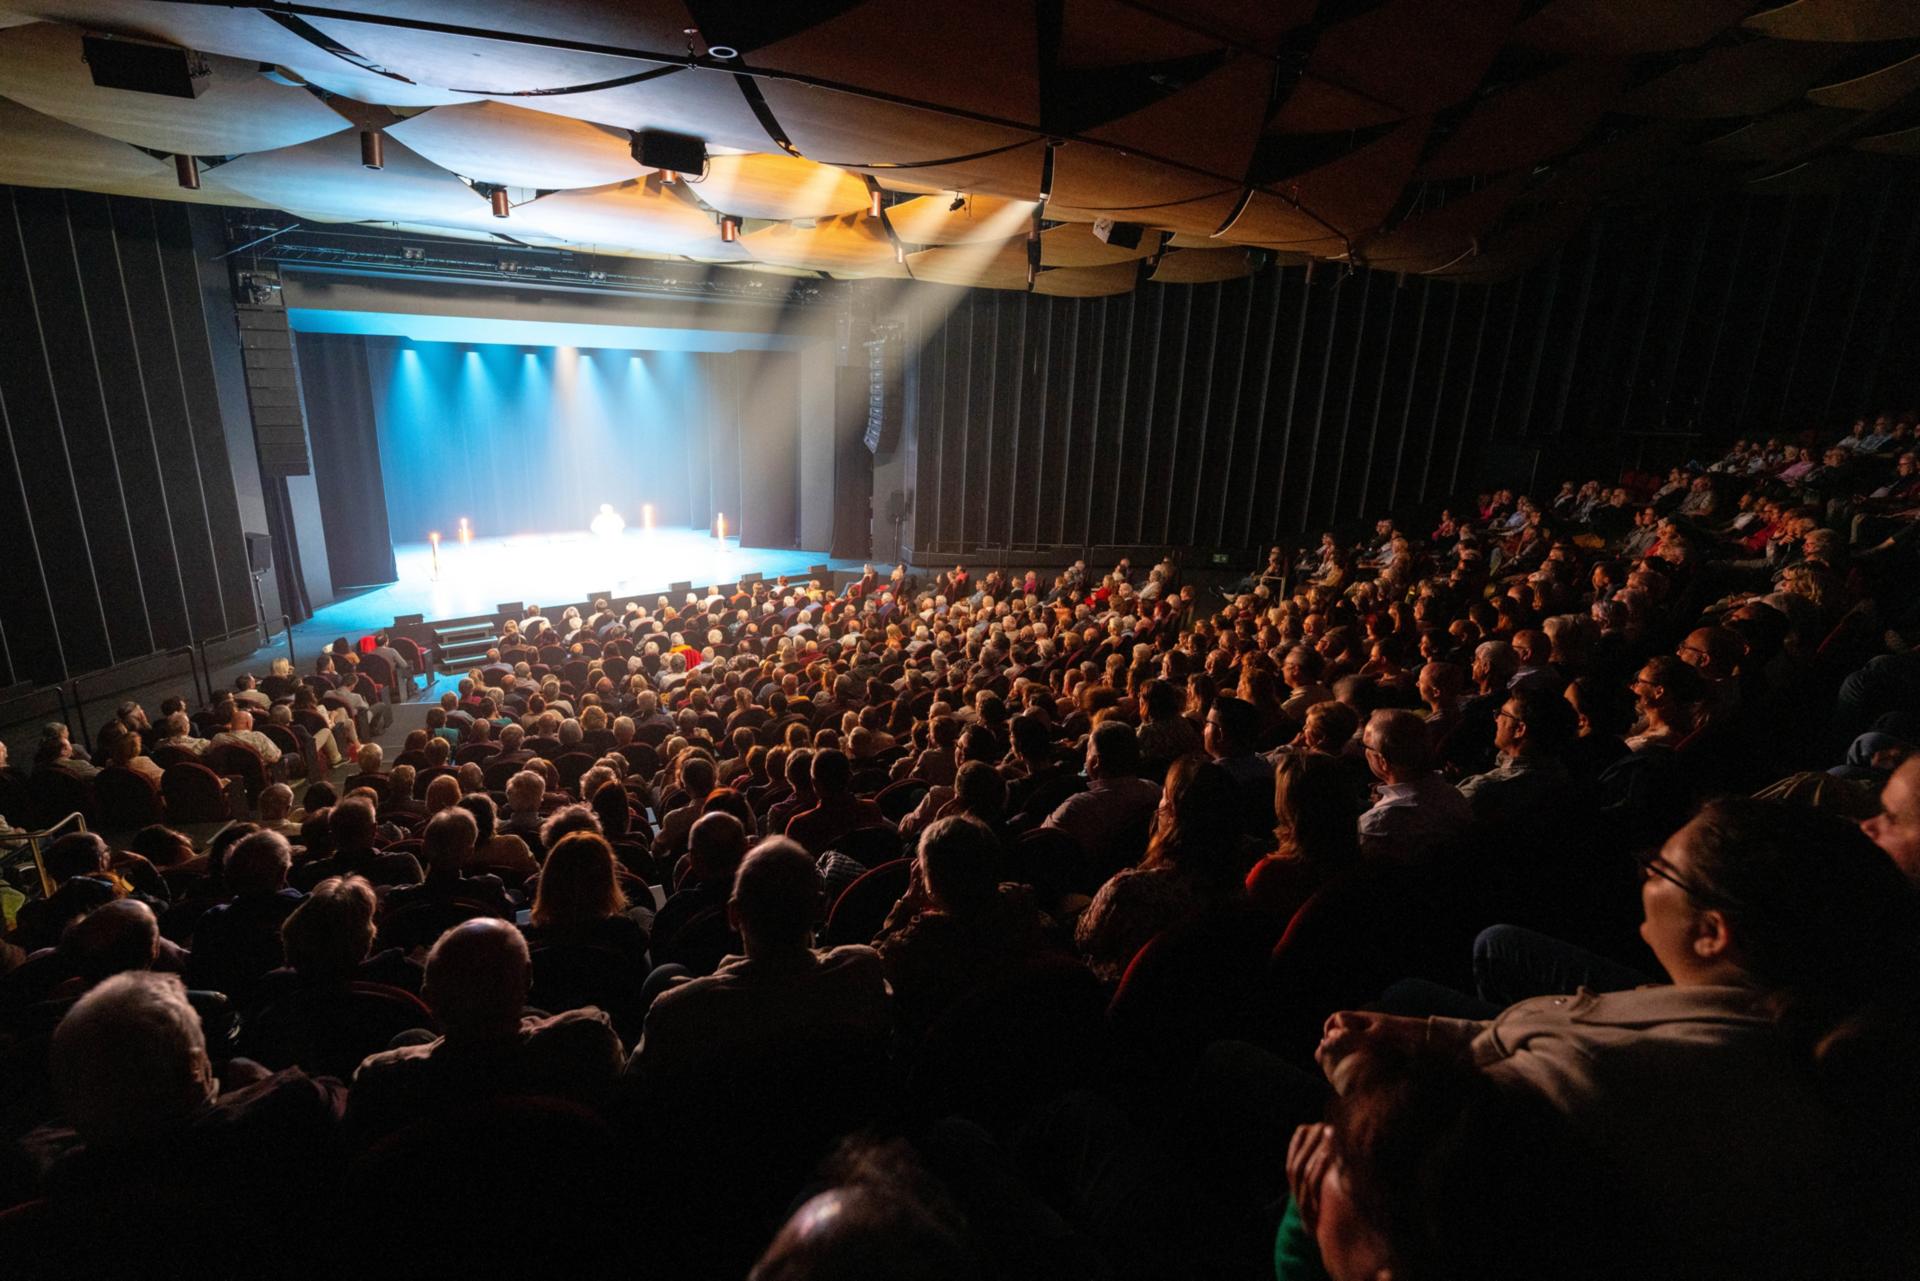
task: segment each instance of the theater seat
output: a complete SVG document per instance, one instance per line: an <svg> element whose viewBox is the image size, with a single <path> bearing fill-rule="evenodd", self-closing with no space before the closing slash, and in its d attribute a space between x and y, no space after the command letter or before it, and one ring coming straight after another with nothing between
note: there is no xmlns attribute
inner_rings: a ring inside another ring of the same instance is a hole
<svg viewBox="0 0 1920 1281"><path fill-rule="evenodd" d="M238 1052L276 1070L297 1065L312 1075L330 1075L346 1081L367 1056L385 1049L403 1031L435 1028L432 1013L418 998L405 990L381 984L356 981L308 987L272 1000L248 1017L242 1028Z"/></svg>
<svg viewBox="0 0 1920 1281"><path fill-rule="evenodd" d="M109 766L101 771L94 784L102 825L109 830L132 830L162 821L164 807L160 789L147 777L125 766Z"/></svg>
<svg viewBox="0 0 1920 1281"><path fill-rule="evenodd" d="M896 859L872 868L848 885L834 904L826 923L823 940L827 946L870 942L879 931L889 910L907 891L911 876L912 860Z"/></svg>
<svg viewBox="0 0 1920 1281"><path fill-rule="evenodd" d="M1211 1041L1247 1038L1258 1025L1258 997L1273 941L1267 919L1242 909L1204 915L1156 934L1132 959L1107 1007L1107 1021L1122 1076L1151 1090L1183 1080Z"/></svg>
<svg viewBox="0 0 1920 1281"><path fill-rule="evenodd" d="M167 767L167 771L159 777L159 790L167 802L167 820L180 824L187 822L226 822L232 815L227 799L227 788L219 775L197 761L184 761Z"/></svg>

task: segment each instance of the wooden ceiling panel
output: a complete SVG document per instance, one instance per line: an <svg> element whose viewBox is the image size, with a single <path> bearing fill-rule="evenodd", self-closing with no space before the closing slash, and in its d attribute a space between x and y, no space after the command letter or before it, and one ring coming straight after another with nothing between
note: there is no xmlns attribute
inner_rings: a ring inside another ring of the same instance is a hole
<svg viewBox="0 0 1920 1281"><path fill-rule="evenodd" d="M246 199L232 203L253 203L300 212L301 217L324 221L365 222L405 221L512 233L507 221L492 218L487 201L443 169L415 153L396 140L387 141L384 168L374 172L361 167L357 136L340 134L292 147L242 156L203 173L203 184Z"/></svg>
<svg viewBox="0 0 1920 1281"><path fill-rule="evenodd" d="M1129 261L1098 266L1068 267L1042 271L1035 278L1034 292L1050 296L1073 297L1097 297L1129 293L1137 282L1139 271L1138 263Z"/></svg>
<svg viewBox="0 0 1920 1281"><path fill-rule="evenodd" d="M1373 232L1391 212L1411 175L1431 126L1430 118L1422 117L1403 124L1356 151L1279 185L1281 196L1257 191L1222 237L1239 243L1298 248L1331 243L1343 254L1346 243Z"/></svg>
<svg viewBox="0 0 1920 1281"><path fill-rule="evenodd" d="M1695 153L1712 163L1742 168L1784 164L1819 148L1843 135L1861 118L1857 112L1816 107L1774 113L1701 144Z"/></svg>
<svg viewBox="0 0 1920 1281"><path fill-rule="evenodd" d="M1712 50L1697 61L1675 69L1626 93L1616 109L1627 114L1674 118L1703 119L1759 115L1801 98L1842 56L1842 50L1830 45L1770 40L1757 40Z"/></svg>
<svg viewBox="0 0 1920 1281"><path fill-rule="evenodd" d="M1326 133L1373 126L1443 109L1469 98L1492 63L1520 9L1519 0L1391 0L1326 30L1315 44L1303 78L1280 108L1270 128L1277 133Z"/></svg>
<svg viewBox="0 0 1920 1281"><path fill-rule="evenodd" d="M1125 148L1128 152L1157 156L1196 168L1229 182L1244 180L1260 137L1274 76L1273 66L1265 59L1245 57L1235 59L1189 86L1140 111L1087 131L1089 137ZM1204 129L1194 127L1200 121L1206 122Z"/></svg>
<svg viewBox="0 0 1920 1281"><path fill-rule="evenodd" d="M904 277L907 271L895 261L893 244L877 220L860 213L819 220L814 227L799 227L787 222L747 233L738 242L752 259L773 265L806 268L842 275Z"/></svg>
<svg viewBox="0 0 1920 1281"><path fill-rule="evenodd" d="M455 173L491 183L542 189L566 189L603 186L636 177L640 168L631 157L627 134L602 126L492 101L435 108L391 125L386 132L432 162Z"/></svg>
<svg viewBox="0 0 1920 1281"><path fill-rule="evenodd" d="M868 188L860 179L844 171L785 154L712 155L705 178L687 181L690 189L712 208L750 218L776 220L826 217L863 211L869 204Z"/></svg>
<svg viewBox="0 0 1920 1281"><path fill-rule="evenodd" d="M1026 243L1023 239L998 244L976 244L928 249L907 255L907 264L916 280L953 285L1000 289L1025 289L1028 266Z"/></svg>
<svg viewBox="0 0 1920 1281"><path fill-rule="evenodd" d="M259 11L163 0L9 0L9 8L84 28L170 43L200 51L274 64L288 69L310 83L347 98L399 107L424 107L468 100L472 97L375 74L333 55Z"/></svg>
<svg viewBox="0 0 1920 1281"><path fill-rule="evenodd" d="M668 188L635 180L596 189L556 192L515 209L510 226L503 223L498 229L513 234L518 227L532 228L565 243L613 247L652 253L682 255L705 261L740 261L750 256L740 241L724 242L716 219Z"/></svg>
<svg viewBox="0 0 1920 1281"><path fill-rule="evenodd" d="M1157 233L1145 233L1132 249L1109 244L1097 238L1088 225L1070 223L1045 229L1042 233L1042 265L1051 268L1080 268L1109 266L1134 261L1152 255L1160 238Z"/></svg>
<svg viewBox="0 0 1920 1281"><path fill-rule="evenodd" d="M1530 179L1525 172L1510 175L1476 191L1455 198L1442 207L1412 215L1391 230L1367 238L1359 244L1358 260L1380 269L1409 272L1428 272L1444 266L1472 252L1485 232L1506 213Z"/></svg>
<svg viewBox="0 0 1920 1281"><path fill-rule="evenodd" d="M1156 283L1195 284L1234 279L1251 274L1252 260L1248 251L1241 248L1169 250L1153 269L1150 279Z"/></svg>
<svg viewBox="0 0 1920 1281"><path fill-rule="evenodd" d="M1743 19L1752 9L1753 0L1587 0L1552 0L1514 28L1509 40L1517 46L1578 56L1626 56L1684 49L1701 45Z"/></svg>
<svg viewBox="0 0 1920 1281"><path fill-rule="evenodd" d="M1911 0L1801 0L1754 15L1743 25L1778 39L1801 41L1840 42L1866 42L1906 39L1920 36L1920 5Z"/></svg>
<svg viewBox="0 0 1920 1281"><path fill-rule="evenodd" d="M958 3L929 3L925 0L871 0L746 54L748 67L801 73L914 101L964 110L1035 128L1039 126L1038 41L1034 6L1009 4L984 9Z"/></svg>
<svg viewBox="0 0 1920 1281"><path fill-rule="evenodd" d="M0 30L0 93L37 111L98 134L162 151L200 155L228 155L296 145L348 128L347 120L306 90L277 83L261 75L255 63L219 55L205 56L210 69L207 86L197 98L156 100L154 95L95 86L83 57L82 31L57 23L35 23Z"/></svg>
<svg viewBox="0 0 1920 1281"><path fill-rule="evenodd" d="M1032 214L1037 205L1031 201L1014 201L992 196L968 196L959 210L951 210L952 199L939 195L928 195L894 205L886 210L886 218L899 240L909 245L934 246L1006 241L1010 236L1025 235L1032 224Z"/></svg>
<svg viewBox="0 0 1920 1281"><path fill-rule="evenodd" d="M1423 179L1440 180L1497 172L1546 159L1575 145L1594 127L1617 97L1626 80L1626 64L1611 60L1574 60L1541 77L1517 85L1483 100L1428 156L1419 173Z"/></svg>
<svg viewBox="0 0 1920 1281"><path fill-rule="evenodd" d="M1055 148L1049 216L1075 221L1103 217L1148 224L1205 235L1213 233L1232 212L1240 197L1242 183L1192 172L1115 150L1082 143L1067 143Z"/></svg>
<svg viewBox="0 0 1920 1281"><path fill-rule="evenodd" d="M1903 130L1860 138L1854 145L1858 150L1888 154L1920 156L1920 125Z"/></svg>
<svg viewBox="0 0 1920 1281"><path fill-rule="evenodd" d="M1909 95L1920 91L1920 55L1915 55L1862 76L1809 90L1806 99L1820 106L1866 111L1877 110L1893 105Z"/></svg>
<svg viewBox="0 0 1920 1281"><path fill-rule="evenodd" d="M176 186L173 165L127 144L66 123L0 97L0 167L9 183L30 187L77 188L89 191L165 198L194 197L201 193L184 192Z"/></svg>

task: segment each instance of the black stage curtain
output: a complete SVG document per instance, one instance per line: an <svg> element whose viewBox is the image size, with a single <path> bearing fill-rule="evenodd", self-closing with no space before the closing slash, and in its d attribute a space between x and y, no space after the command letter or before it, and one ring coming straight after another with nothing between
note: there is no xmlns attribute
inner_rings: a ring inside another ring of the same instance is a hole
<svg viewBox="0 0 1920 1281"><path fill-rule="evenodd" d="M364 340L357 335L297 334L296 339L301 380L332 579L338 590L390 583L397 575L389 526L372 389Z"/></svg>
<svg viewBox="0 0 1920 1281"><path fill-rule="evenodd" d="M285 477L263 477L263 498L274 551L274 569L282 608L295 624L312 618L313 611L300 567L297 533Z"/></svg>

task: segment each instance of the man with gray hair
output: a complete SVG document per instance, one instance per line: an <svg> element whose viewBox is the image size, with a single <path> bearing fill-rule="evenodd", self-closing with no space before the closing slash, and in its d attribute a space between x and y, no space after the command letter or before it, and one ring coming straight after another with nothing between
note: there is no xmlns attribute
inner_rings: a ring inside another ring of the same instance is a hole
<svg viewBox="0 0 1920 1281"><path fill-rule="evenodd" d="M530 983L531 963L525 937L509 922L477 918L454 927L438 938L427 958L423 994L443 1032L428 1042L388 1050L368 1057L355 1072L349 1102L349 1122L366 1137L379 1136L438 1111L504 1095L557 1095L596 1108L606 1101L622 1069L622 1046L607 1015L593 1006L544 1017L523 1014Z"/></svg>
<svg viewBox="0 0 1920 1281"><path fill-rule="evenodd" d="M427 901L452 906L456 900L469 900L487 905L498 916L510 916L513 909L499 878L492 875L464 876L462 868L473 860L478 834L478 824L472 813L456 805L434 814L422 833L422 861L425 866L425 878L419 886L397 887L389 891L384 902L388 918L408 907ZM406 946L406 940L395 940L399 946Z"/></svg>
<svg viewBox="0 0 1920 1281"><path fill-rule="evenodd" d="M69 1010L53 1034L48 1064L61 1111L83 1144L64 1152L46 1175L49 1204L35 1231L34 1251L62 1260L61 1274L167 1276L261 1272L267 1259L325 1276L336 1270L324 1262L334 1238L317 1230L344 1179L335 1132L345 1091L337 1081L310 1078L296 1068L269 1075L258 1065L235 1059L228 1080L245 1082L221 1093L199 1018L177 975L138 971L104 979Z"/></svg>

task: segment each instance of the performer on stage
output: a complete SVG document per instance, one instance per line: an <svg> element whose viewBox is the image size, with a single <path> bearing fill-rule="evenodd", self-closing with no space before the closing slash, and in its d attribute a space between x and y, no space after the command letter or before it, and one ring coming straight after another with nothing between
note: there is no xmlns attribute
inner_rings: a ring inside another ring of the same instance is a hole
<svg viewBox="0 0 1920 1281"><path fill-rule="evenodd" d="M610 504L601 504L597 514L590 523L590 531L601 538L615 538L624 530L624 521Z"/></svg>

